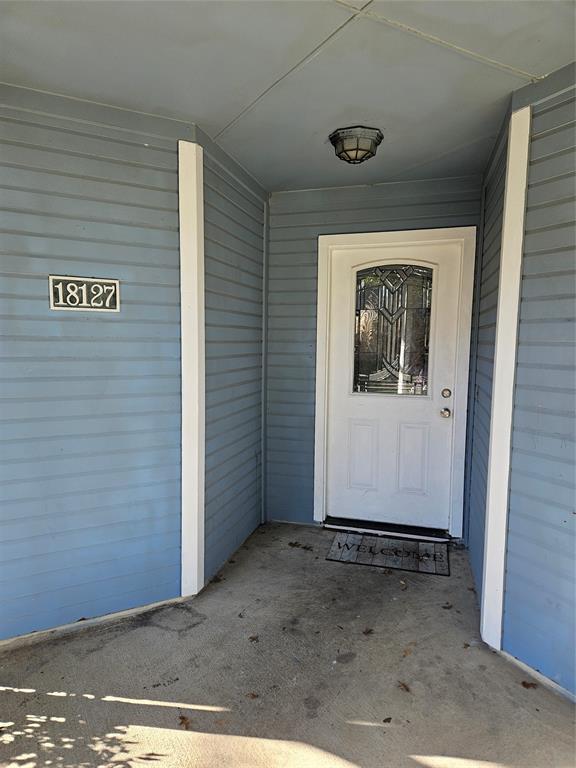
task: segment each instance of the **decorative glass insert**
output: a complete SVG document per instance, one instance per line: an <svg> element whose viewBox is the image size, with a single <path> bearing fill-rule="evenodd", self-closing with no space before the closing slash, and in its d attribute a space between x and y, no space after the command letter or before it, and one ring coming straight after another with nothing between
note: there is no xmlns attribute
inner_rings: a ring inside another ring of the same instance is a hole
<svg viewBox="0 0 576 768"><path fill-rule="evenodd" d="M433 269L412 265L384 265L358 271L356 283L356 302L353 392L410 395L426 395L428 391L428 368L432 283Z"/></svg>

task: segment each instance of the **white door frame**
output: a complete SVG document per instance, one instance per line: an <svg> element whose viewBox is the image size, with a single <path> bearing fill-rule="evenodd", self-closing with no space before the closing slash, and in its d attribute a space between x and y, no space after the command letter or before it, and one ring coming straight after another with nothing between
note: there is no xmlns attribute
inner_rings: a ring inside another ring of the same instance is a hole
<svg viewBox="0 0 576 768"><path fill-rule="evenodd" d="M180 249L181 349L181 596L196 595L205 585L204 568L205 409L204 227L203 150L201 146L191 142L180 140L178 146L179 231Z"/></svg>
<svg viewBox="0 0 576 768"><path fill-rule="evenodd" d="M462 267L458 310L457 353L454 405L454 432L452 466L452 496L454 513L451 509L449 531L452 536L458 537L462 536L465 450L470 339L476 234L476 227L419 230L320 236L318 256L318 285L316 355L316 398L314 475L314 521L322 523L326 516L326 458L328 415L328 361L330 322L330 293L332 265L338 255L350 250L381 250L389 247L445 243L460 244L462 251Z"/></svg>

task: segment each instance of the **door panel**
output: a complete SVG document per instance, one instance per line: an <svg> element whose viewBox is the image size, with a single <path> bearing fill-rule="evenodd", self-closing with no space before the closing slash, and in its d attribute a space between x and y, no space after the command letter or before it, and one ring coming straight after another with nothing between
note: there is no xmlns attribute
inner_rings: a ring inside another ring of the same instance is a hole
<svg viewBox="0 0 576 768"><path fill-rule="evenodd" d="M430 433L430 424L400 423L398 431L399 436L397 453L398 457L398 476L397 493L415 493L427 495L428 487L427 479L428 475Z"/></svg>
<svg viewBox="0 0 576 768"><path fill-rule="evenodd" d="M348 444L348 487L366 490L377 490L378 456L378 420L350 419L349 423Z"/></svg>

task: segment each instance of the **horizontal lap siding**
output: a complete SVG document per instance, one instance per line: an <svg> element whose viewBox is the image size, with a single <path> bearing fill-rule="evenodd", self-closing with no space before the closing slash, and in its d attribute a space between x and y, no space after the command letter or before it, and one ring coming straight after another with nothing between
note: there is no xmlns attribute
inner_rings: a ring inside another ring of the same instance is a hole
<svg viewBox="0 0 576 768"><path fill-rule="evenodd" d="M0 421L0 636L5 637L177 596L180 578L180 349L177 149L172 122L166 134L128 127L130 113L121 113L123 125L65 116L58 110L64 101L41 96L41 109L24 108L6 90L0 108L0 320L1 324ZM47 302L49 273L114 278L121 282L121 312L116 314L50 312Z"/></svg>
<svg viewBox="0 0 576 768"><path fill-rule="evenodd" d="M469 477L467 498L468 510L468 542L471 566L478 591L482 589L485 525L485 518L492 395L492 383L495 347L496 323L504 198L506 175L507 149L507 121L497 144L491 164L483 186L483 214L482 243L478 254L477 277L473 334L474 341L471 367L474 392L471 401L469 420Z"/></svg>
<svg viewBox="0 0 576 768"><path fill-rule="evenodd" d="M503 636L503 648L574 693L575 689L573 644L575 633L575 526L574 501L576 489L575 378L575 343L576 271L575 267L576 111L575 91L570 91L535 106L532 116L517 365L515 390Z"/></svg>
<svg viewBox="0 0 576 768"><path fill-rule="evenodd" d="M212 156L209 145L204 154L206 323L206 513L205 574L209 579L261 521L261 471L263 282L265 195L256 185L246 183L244 174L230 161Z"/></svg>
<svg viewBox="0 0 576 768"><path fill-rule="evenodd" d="M480 212L480 184L475 178L398 183L373 186L272 194L270 206L270 220L267 369L267 515L272 519L309 523L313 521L313 484L317 261L318 235L330 234L468 226L478 225Z"/></svg>

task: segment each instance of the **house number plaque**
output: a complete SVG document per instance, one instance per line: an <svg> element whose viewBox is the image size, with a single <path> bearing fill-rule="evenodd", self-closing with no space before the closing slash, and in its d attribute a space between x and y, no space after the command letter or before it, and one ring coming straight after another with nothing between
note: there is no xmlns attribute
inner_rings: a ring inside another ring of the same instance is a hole
<svg viewBox="0 0 576 768"><path fill-rule="evenodd" d="M119 281L111 279L49 275L49 286L50 309L55 310L112 312L120 312L120 302Z"/></svg>

